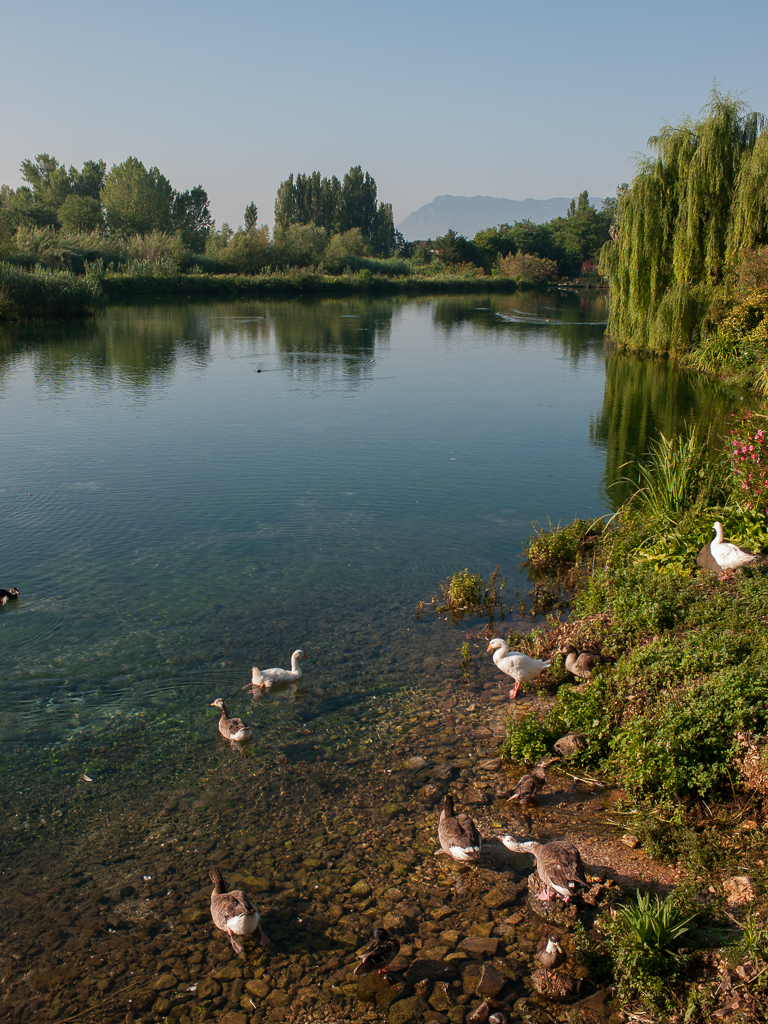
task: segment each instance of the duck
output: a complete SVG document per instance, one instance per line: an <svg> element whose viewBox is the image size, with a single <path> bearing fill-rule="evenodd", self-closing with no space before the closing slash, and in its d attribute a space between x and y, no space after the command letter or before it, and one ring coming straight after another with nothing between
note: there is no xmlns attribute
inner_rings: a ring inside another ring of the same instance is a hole
<svg viewBox="0 0 768 1024"><path fill-rule="evenodd" d="M543 901L550 901L558 896L566 903L570 902L570 897L582 887L588 887L583 864L578 849L568 841L555 841L543 844L533 841L521 842L508 835L499 837L504 845L513 852L529 852L536 858L537 873L546 888L536 897Z"/></svg>
<svg viewBox="0 0 768 1024"><path fill-rule="evenodd" d="M566 758L572 756L585 748L587 744L587 740L584 734L576 732L571 732L560 738L554 744L554 748L560 758Z"/></svg>
<svg viewBox="0 0 768 1024"><path fill-rule="evenodd" d="M270 942L261 926L259 912L246 893L241 890L229 891L219 867L211 867L209 873L213 886L210 906L213 923L218 929L227 933L234 952L239 956L244 948L235 940L234 935L248 935L258 930L261 945L265 946Z"/></svg>
<svg viewBox="0 0 768 1024"><path fill-rule="evenodd" d="M490 640L487 650L487 654L493 652L493 660L498 669L515 680L515 685L510 692L510 699L516 699L522 682L529 682L539 679L545 670L551 666L551 660L534 659L520 652L510 651L507 642L500 638L495 638Z"/></svg>
<svg viewBox="0 0 768 1024"><path fill-rule="evenodd" d="M16 587L11 587L7 589L0 588L0 605L5 605L10 600L18 598L19 592Z"/></svg>
<svg viewBox="0 0 768 1024"><path fill-rule="evenodd" d="M598 665L614 664L616 659L594 652L582 650L569 642L558 649L556 653L565 655L565 667L570 673L579 678L589 680L592 672Z"/></svg>
<svg viewBox="0 0 768 1024"><path fill-rule="evenodd" d="M376 971L381 974L387 972L387 967L398 954L400 947L400 941L394 937L390 937L386 929L378 927L373 930L373 937L365 948L362 953L357 954L360 961L352 973L356 976L363 976Z"/></svg>
<svg viewBox="0 0 768 1024"><path fill-rule="evenodd" d="M544 970L545 975L553 973L566 961L567 955L560 945L558 936L554 935L550 935L547 940L546 945L539 950L536 955Z"/></svg>
<svg viewBox="0 0 768 1024"><path fill-rule="evenodd" d="M713 527L715 534L715 539L710 542L710 551L713 558L722 570L733 570L756 561L758 556L750 550L724 540L723 528L721 522L714 522Z"/></svg>
<svg viewBox="0 0 768 1024"><path fill-rule="evenodd" d="M559 756L548 755L540 759L531 772L521 777L507 802L518 800L523 806L535 801L535 800L546 781L546 767L559 760Z"/></svg>
<svg viewBox="0 0 768 1024"><path fill-rule="evenodd" d="M289 683L296 682L301 679L303 674L298 660L309 657L301 649L297 649L291 656L291 669L272 668L261 671L255 665L252 669L252 681L242 689L255 688L267 688L279 683Z"/></svg>
<svg viewBox="0 0 768 1024"><path fill-rule="evenodd" d="M479 860L482 841L478 830L473 820L466 813L454 814L454 805L452 796L448 793L444 799L439 820L438 831L439 842L443 850L455 860L460 862L475 861Z"/></svg>
<svg viewBox="0 0 768 1024"><path fill-rule="evenodd" d="M235 743L250 739L252 734L251 727L240 718L229 718L226 705L223 699L219 698L209 705L219 708L221 712L218 724L219 731L223 738L230 741L233 749L235 749Z"/></svg>
<svg viewBox="0 0 768 1024"><path fill-rule="evenodd" d="M548 972L545 968L531 974L531 981L535 990L541 995L550 1000L558 1002L568 999L578 993L581 983L569 975L559 972Z"/></svg>

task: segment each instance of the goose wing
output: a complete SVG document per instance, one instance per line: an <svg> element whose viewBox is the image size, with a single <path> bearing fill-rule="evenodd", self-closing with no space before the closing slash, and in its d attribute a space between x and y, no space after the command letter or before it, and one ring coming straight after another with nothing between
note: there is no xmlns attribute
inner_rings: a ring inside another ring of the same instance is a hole
<svg viewBox="0 0 768 1024"><path fill-rule="evenodd" d="M544 882L559 891L572 892L580 886L587 887L588 883L585 876L584 867L579 853L575 846L567 842L555 842L544 845L537 854L537 869Z"/></svg>
<svg viewBox="0 0 768 1024"><path fill-rule="evenodd" d="M478 859L481 845L481 838L478 830L473 820L467 815L463 813L449 817L442 811L439 823L438 833L440 842L443 849L456 859Z"/></svg>

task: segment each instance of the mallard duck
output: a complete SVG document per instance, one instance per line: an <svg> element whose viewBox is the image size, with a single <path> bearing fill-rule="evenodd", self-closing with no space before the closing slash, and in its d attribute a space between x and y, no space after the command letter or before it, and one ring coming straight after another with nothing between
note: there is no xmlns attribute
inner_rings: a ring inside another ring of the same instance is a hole
<svg viewBox="0 0 768 1024"><path fill-rule="evenodd" d="M616 663L614 659L592 651L582 650L569 642L557 650L556 654L565 654L565 668L575 676L582 679L589 680L593 669L600 665Z"/></svg>
<svg viewBox="0 0 768 1024"><path fill-rule="evenodd" d="M490 640L487 650L488 653L493 652L493 661L499 669L515 681L515 685L510 692L510 699L516 699L521 684L539 679L545 670L551 666L551 660L541 660L532 658L520 652L510 652L507 642L499 638Z"/></svg>
<svg viewBox="0 0 768 1024"><path fill-rule="evenodd" d="M228 934L233 950L239 956L243 947L235 940L234 935L248 935L258 930L261 945L266 946L269 941L261 926L259 912L246 893L240 890L229 891L219 867L212 867L209 872L214 887L211 896L211 915L215 926Z"/></svg>
<svg viewBox="0 0 768 1024"><path fill-rule="evenodd" d="M447 794L444 799L439 821L438 834L440 845L455 861L475 861L479 859L481 846L481 837L475 824L467 814L463 813L455 815L452 795Z"/></svg>
<svg viewBox="0 0 768 1024"><path fill-rule="evenodd" d="M252 670L252 681L242 689L255 688L267 688L279 683L285 683L296 682L301 679L303 674L298 661L309 656L299 649L291 655L291 669L273 668L261 670L254 666Z"/></svg>
<svg viewBox="0 0 768 1024"><path fill-rule="evenodd" d="M232 718L228 717L226 704L223 699L219 698L209 705L219 708L221 712L218 724L219 731L223 738L229 741L235 750L234 743L250 739L252 734L251 727L245 723L242 719L236 717Z"/></svg>
<svg viewBox="0 0 768 1024"><path fill-rule="evenodd" d="M546 767L559 760L558 756L547 755L538 762L530 773L521 777L507 802L518 800L521 804L525 805L534 801L546 782Z"/></svg>
<svg viewBox="0 0 768 1024"><path fill-rule="evenodd" d="M587 743L586 735L580 733L572 732L562 737L555 742L554 749L561 758L567 758L577 753L586 747Z"/></svg>
<svg viewBox="0 0 768 1024"><path fill-rule="evenodd" d="M724 540L723 528L721 522L714 522L713 527L715 534L715 539L710 542L710 551L713 558L722 570L733 570L753 562L759 557L748 549L742 548L735 544Z"/></svg>
<svg viewBox="0 0 768 1024"><path fill-rule="evenodd" d="M10 600L18 598L19 592L16 587L11 587L7 589L0 589L0 605L5 605Z"/></svg>
<svg viewBox="0 0 768 1024"><path fill-rule="evenodd" d="M545 887L537 898L543 901L551 901L558 894L567 904L572 896L581 887L588 887L583 864L578 849L568 841L555 841L544 844L533 841L519 842L511 836L500 836L501 840L508 849L514 852L527 852L533 854L536 859L537 873Z"/></svg>
<svg viewBox="0 0 768 1024"><path fill-rule="evenodd" d="M554 972L566 961L567 955L560 945L558 936L552 934L548 938L545 946L537 952L536 957L542 965L546 974Z"/></svg>
<svg viewBox="0 0 768 1024"><path fill-rule="evenodd" d="M386 973L387 967L398 954L400 947L399 939L389 936L385 928L374 928L373 937L362 953L357 954L360 962L352 973L356 976L363 976L373 972Z"/></svg>

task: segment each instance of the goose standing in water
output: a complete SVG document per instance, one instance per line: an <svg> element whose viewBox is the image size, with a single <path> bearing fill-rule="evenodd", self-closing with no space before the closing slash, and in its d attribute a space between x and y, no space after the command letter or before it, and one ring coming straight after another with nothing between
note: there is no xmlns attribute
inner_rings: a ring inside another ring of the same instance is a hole
<svg viewBox="0 0 768 1024"><path fill-rule="evenodd" d="M511 836L500 836L501 841L510 851L531 853L536 859L537 874L546 888L536 897L543 901L551 901L557 894L567 904L579 888L587 888L589 884L586 879L584 868L579 851L568 841L555 841L544 844L533 841L519 842Z"/></svg>
<svg viewBox="0 0 768 1024"><path fill-rule="evenodd" d="M251 727L244 722L240 717L229 718L227 712L227 708L223 699L219 698L209 705L219 708L221 712L218 724L219 731L223 738L229 741L233 749L235 749L235 743L250 739L252 734Z"/></svg>
<svg viewBox="0 0 768 1024"><path fill-rule="evenodd" d="M507 802L518 800L523 805L529 804L535 800L546 781L546 768L560 759L556 756L548 755L540 759L531 772L521 777Z"/></svg>
<svg viewBox="0 0 768 1024"><path fill-rule="evenodd" d="M439 820L438 831L438 837L442 849L456 861L477 861L480 855L481 843L481 837L473 820L465 813L454 814L454 807L452 795L446 795L443 804Z"/></svg>
<svg viewBox="0 0 768 1024"><path fill-rule="evenodd" d="M510 699L516 699L521 684L538 680L546 669L552 665L551 660L534 659L520 652L510 652L507 642L499 638L490 640L486 653L493 652L493 660L496 666L515 681L515 685L510 692Z"/></svg>
<svg viewBox="0 0 768 1024"><path fill-rule="evenodd" d="M267 688L279 683L294 683L301 679L303 674L298 660L309 657L300 648L291 655L291 669L273 668L261 670L254 666L252 670L252 681L242 688Z"/></svg>
<svg viewBox="0 0 768 1024"><path fill-rule="evenodd" d="M234 935L248 935L258 930L262 947L269 942L261 926L259 912L246 893L241 890L229 891L219 867L211 867L209 874L214 887L211 896L211 914L214 925L228 934L233 949L238 956L244 948L235 940Z"/></svg>
<svg viewBox="0 0 768 1024"><path fill-rule="evenodd" d="M715 534L715 539L710 542L710 551L713 558L720 568L725 571L733 570L756 561L758 556L748 549L742 548L735 544L724 540L723 528L721 522L714 522L713 527Z"/></svg>
<svg viewBox="0 0 768 1024"><path fill-rule="evenodd" d="M358 954L360 962L352 973L356 976L363 976L376 971L381 974L386 972L387 967L399 952L400 944L398 938L390 937L385 928L376 928L373 932L373 937L362 953Z"/></svg>

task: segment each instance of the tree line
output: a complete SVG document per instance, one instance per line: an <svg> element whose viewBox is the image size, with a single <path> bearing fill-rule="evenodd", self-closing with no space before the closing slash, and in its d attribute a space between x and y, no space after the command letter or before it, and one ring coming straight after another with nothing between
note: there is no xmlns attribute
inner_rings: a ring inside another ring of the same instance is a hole
<svg viewBox="0 0 768 1024"><path fill-rule="evenodd" d="M87 160L80 170L44 153L21 163L23 183L18 189L0 186L0 255L24 266L64 267L80 272L95 260L106 267L167 259L182 267L196 263L201 271L251 274L294 267L315 267L333 273L359 268L360 259L399 259L399 264L420 273L478 275L495 273L535 283L591 270L607 237L615 210L615 199L595 211L586 191L573 201L567 215L544 224L522 221L480 231L472 241L451 230L441 237L407 244L394 226L391 204L378 201L376 180L358 164L341 178L323 176L318 172L291 174L276 190L274 231L258 224L258 209L252 201L245 208L242 225L236 229L225 223L218 229L211 215L207 193L202 184L181 193L156 167L148 167L132 156L108 170L103 160Z"/></svg>

